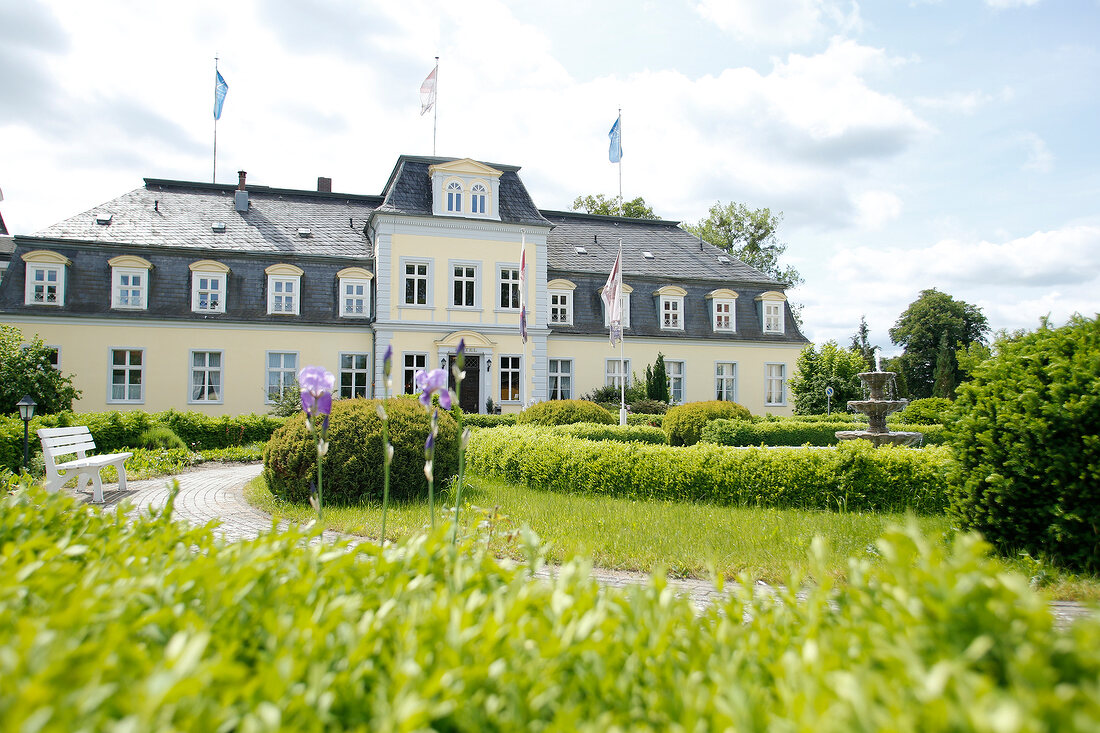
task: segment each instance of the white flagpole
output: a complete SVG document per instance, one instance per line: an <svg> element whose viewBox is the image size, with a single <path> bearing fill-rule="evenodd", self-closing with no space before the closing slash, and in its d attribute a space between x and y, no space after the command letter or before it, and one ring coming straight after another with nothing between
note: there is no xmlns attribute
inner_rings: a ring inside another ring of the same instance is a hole
<svg viewBox="0 0 1100 733"><path fill-rule="evenodd" d="M623 312L622 269L622 240L620 237L619 242L619 260L620 264L619 273L619 310L620 319L619 323L620 335L620 367L622 379L621 384L620 423L620 427L627 425L627 412L625 404L625 384L627 377L625 366L625 330L623 327Z"/></svg>
<svg viewBox="0 0 1100 733"><path fill-rule="evenodd" d="M527 398L529 393L527 387L527 378L528 372L526 340L522 333L524 326L521 321L521 335L522 351L521 372L522 376L521 381L521 410L527 406ZM525 305L525 295L522 288L526 286L525 259L525 228L521 228L521 275L522 283L520 292L521 306L521 319L524 318L523 310Z"/></svg>
<svg viewBox="0 0 1100 733"><path fill-rule="evenodd" d="M438 56L434 58L436 62L435 71L436 75L435 80L435 97L433 105L433 157L436 157L436 137L438 110L438 98L439 76L438 67L439 69L439 58Z"/></svg>
<svg viewBox="0 0 1100 733"><path fill-rule="evenodd" d="M214 122L213 147L213 162L212 183L216 183L216 155L217 145L216 140L218 116L214 115ZM217 92L218 55L215 55L215 69L216 73L215 80L215 99Z"/></svg>
<svg viewBox="0 0 1100 733"><path fill-rule="evenodd" d="M619 191L620 207L623 202L622 195L622 167L621 160L622 156L620 151L618 164L619 182ZM621 139L622 135L621 116L621 107L618 111L620 150L621 152Z"/></svg>

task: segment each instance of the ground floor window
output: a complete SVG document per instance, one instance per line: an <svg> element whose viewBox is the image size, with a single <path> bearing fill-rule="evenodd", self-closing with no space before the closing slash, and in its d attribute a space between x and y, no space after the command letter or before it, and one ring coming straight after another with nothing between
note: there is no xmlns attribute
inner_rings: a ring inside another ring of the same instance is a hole
<svg viewBox="0 0 1100 733"><path fill-rule="evenodd" d="M607 359L605 363L605 386L621 387L625 378L627 387L629 386L630 364L630 359L621 360L619 359Z"/></svg>
<svg viewBox="0 0 1100 733"><path fill-rule="evenodd" d="M111 349L110 353L111 369L109 402L124 402L139 403L144 401L144 351L140 349Z"/></svg>
<svg viewBox="0 0 1100 733"><path fill-rule="evenodd" d="M781 406L786 404L785 395L785 364L769 363L766 367L765 404Z"/></svg>
<svg viewBox="0 0 1100 733"><path fill-rule="evenodd" d="M669 384L669 396L671 404L684 404L684 386L685 364L683 361L671 361L665 360L666 372Z"/></svg>
<svg viewBox="0 0 1100 733"><path fill-rule="evenodd" d="M500 402L517 402L521 400L520 356L501 356L499 370L500 382Z"/></svg>
<svg viewBox="0 0 1100 733"><path fill-rule="evenodd" d="M554 400L572 399L572 377L573 363L571 359L549 359L549 382L548 387L549 399Z"/></svg>
<svg viewBox="0 0 1100 733"><path fill-rule="evenodd" d="M298 365L298 356L296 352L267 352L267 402L273 403L281 399L285 391L295 389Z"/></svg>
<svg viewBox="0 0 1100 733"><path fill-rule="evenodd" d="M415 383L415 375L417 371L426 370L427 358L427 354L421 353L406 353L403 357L404 366L403 371L403 394L416 394L417 390Z"/></svg>
<svg viewBox="0 0 1100 733"><path fill-rule="evenodd" d="M223 402L222 381L222 372L223 364L221 351L191 351L191 367L190 402Z"/></svg>
<svg viewBox="0 0 1100 733"><path fill-rule="evenodd" d="M736 386L737 364L730 362L716 362L715 381L716 392L715 399L722 401L736 401Z"/></svg>
<svg viewBox="0 0 1100 733"><path fill-rule="evenodd" d="M342 353L340 357L339 380L339 397L345 398L367 397L368 389L370 373L369 362L369 353Z"/></svg>

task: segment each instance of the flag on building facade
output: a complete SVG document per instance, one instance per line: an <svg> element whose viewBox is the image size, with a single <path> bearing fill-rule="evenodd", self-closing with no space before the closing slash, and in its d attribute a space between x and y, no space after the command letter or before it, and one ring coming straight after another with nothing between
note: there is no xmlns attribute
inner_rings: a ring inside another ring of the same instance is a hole
<svg viewBox="0 0 1100 733"><path fill-rule="evenodd" d="M438 64L436 65L423 82L420 88L421 102L421 115L423 115L432 109L436 101L436 84L437 80Z"/></svg>
<svg viewBox="0 0 1100 733"><path fill-rule="evenodd" d="M610 162L617 163L621 161L622 154L621 139L621 115L620 113L608 134L610 139L609 156Z"/></svg>
<svg viewBox="0 0 1100 733"><path fill-rule="evenodd" d="M521 340L524 344L528 341L527 328L526 299L525 292L526 288L525 233L521 231L521 253L519 275L520 329Z"/></svg>
<svg viewBox="0 0 1100 733"><path fill-rule="evenodd" d="M228 89L228 85L220 73L216 69L215 98L213 111L215 120L219 120L221 115L224 102Z"/></svg>
<svg viewBox="0 0 1100 733"><path fill-rule="evenodd" d="M610 340L613 345L622 338L622 273L621 269L622 245L620 239L620 249L603 290L602 297L605 304L610 330Z"/></svg>

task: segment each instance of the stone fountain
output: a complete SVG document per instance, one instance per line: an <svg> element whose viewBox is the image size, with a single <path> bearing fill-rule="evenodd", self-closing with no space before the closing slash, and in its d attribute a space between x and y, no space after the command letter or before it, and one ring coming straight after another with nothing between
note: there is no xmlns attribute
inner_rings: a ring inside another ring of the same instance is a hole
<svg viewBox="0 0 1100 733"><path fill-rule="evenodd" d="M836 431L835 436L839 440L867 439L875 446L886 445L896 445L911 446L919 444L923 437L921 432L891 432L886 425L886 416L907 407L908 399L887 399L886 388L888 384L893 384L896 373L880 371L876 353L876 370L857 374L865 389L869 391L869 398L864 400L854 400L847 403L848 407L868 416L869 424L867 430L853 431Z"/></svg>

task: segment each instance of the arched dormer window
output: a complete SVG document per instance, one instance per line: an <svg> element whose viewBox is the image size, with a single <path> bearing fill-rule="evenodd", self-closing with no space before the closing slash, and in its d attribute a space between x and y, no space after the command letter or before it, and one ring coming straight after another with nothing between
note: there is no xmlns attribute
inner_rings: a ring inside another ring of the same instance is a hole
<svg viewBox="0 0 1100 733"><path fill-rule="evenodd" d="M452 181L446 185L446 210L450 213L462 213L462 192L463 188L461 183L457 181Z"/></svg>
<svg viewBox="0 0 1100 733"><path fill-rule="evenodd" d="M481 183L475 183L471 190L471 197L472 213L477 214L486 214L486 204L488 196L488 192L486 186Z"/></svg>
<svg viewBox="0 0 1100 733"><path fill-rule="evenodd" d="M65 272L71 262L67 257L55 252L44 250L37 250L23 254L22 258L26 264L25 305L40 305L63 306L65 299Z"/></svg>
<svg viewBox="0 0 1100 733"><path fill-rule="evenodd" d="M152 268L152 264L143 258L130 255L124 255L110 259L108 263L112 271L112 286L111 307L117 309L127 309L142 310L147 308L149 289L149 273Z"/></svg>

